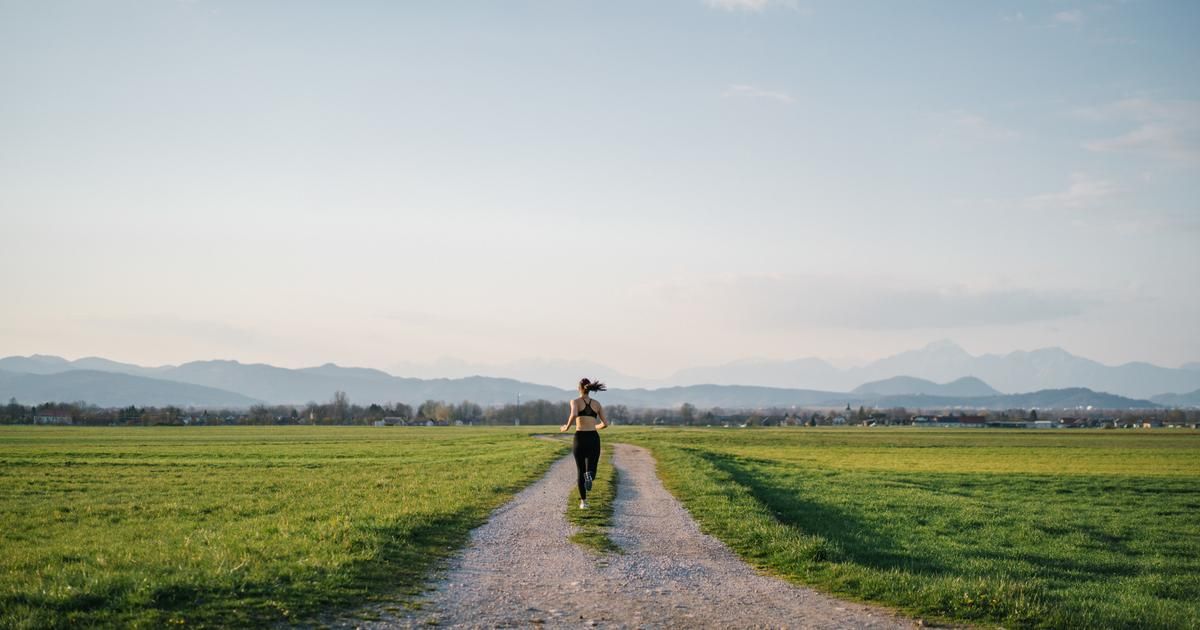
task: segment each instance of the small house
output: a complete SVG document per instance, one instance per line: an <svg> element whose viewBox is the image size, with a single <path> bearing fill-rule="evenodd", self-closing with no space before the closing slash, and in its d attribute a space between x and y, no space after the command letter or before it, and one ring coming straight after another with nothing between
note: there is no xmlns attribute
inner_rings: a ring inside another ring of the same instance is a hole
<svg viewBox="0 0 1200 630"><path fill-rule="evenodd" d="M958 416L958 423L960 427L969 428L985 428L987 424L985 416L974 415Z"/></svg>

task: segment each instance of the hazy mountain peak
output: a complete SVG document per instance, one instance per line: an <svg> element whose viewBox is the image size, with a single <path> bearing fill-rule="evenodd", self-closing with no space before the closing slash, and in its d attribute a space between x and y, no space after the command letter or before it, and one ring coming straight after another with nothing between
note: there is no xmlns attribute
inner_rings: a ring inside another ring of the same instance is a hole
<svg viewBox="0 0 1200 630"><path fill-rule="evenodd" d="M361 378L377 380L398 378L381 370L370 368L348 367L343 367L332 362L328 362L317 367L302 368L297 371L314 374L320 374L337 378Z"/></svg>
<svg viewBox="0 0 1200 630"><path fill-rule="evenodd" d="M70 369L70 363L61 357L49 355L34 354L29 356L10 356L0 359L0 369L17 373L30 373L45 374L58 372Z"/></svg>
<svg viewBox="0 0 1200 630"><path fill-rule="evenodd" d="M992 387L983 380L974 376L964 376L944 384L943 389L953 395L968 396L988 396L1001 394L1001 392Z"/></svg>
<svg viewBox="0 0 1200 630"><path fill-rule="evenodd" d="M45 364L60 365L69 363L65 358L54 355L33 354L28 357L29 360Z"/></svg>
<svg viewBox="0 0 1200 630"><path fill-rule="evenodd" d="M962 377L941 385L930 380L909 376L896 376L890 378L862 384L851 392L856 394L888 396L907 395L923 395L957 397L978 397L999 395L999 392L980 379L972 376Z"/></svg>
<svg viewBox="0 0 1200 630"><path fill-rule="evenodd" d="M1030 355L1035 356L1042 356L1071 357L1075 356L1062 348L1055 346L1050 346L1036 349L1027 353Z"/></svg>
<svg viewBox="0 0 1200 630"><path fill-rule="evenodd" d="M737 359L726 364L732 366L751 366L767 364L773 362L765 357L744 357L746 358Z"/></svg>
<svg viewBox="0 0 1200 630"><path fill-rule="evenodd" d="M963 348L953 341L949 339L941 339L928 343L921 350L928 352L950 353L959 354L968 354Z"/></svg>
<svg viewBox="0 0 1200 630"><path fill-rule="evenodd" d="M900 363L913 360L929 363L937 362L955 364L963 362L974 358L959 345L947 339L930 342L921 348L902 352L876 361L870 365L886 364L890 362Z"/></svg>
<svg viewBox="0 0 1200 630"><path fill-rule="evenodd" d="M908 376L894 376L886 379L865 383L854 389L849 393L867 395L930 394L937 390L937 384L929 380Z"/></svg>

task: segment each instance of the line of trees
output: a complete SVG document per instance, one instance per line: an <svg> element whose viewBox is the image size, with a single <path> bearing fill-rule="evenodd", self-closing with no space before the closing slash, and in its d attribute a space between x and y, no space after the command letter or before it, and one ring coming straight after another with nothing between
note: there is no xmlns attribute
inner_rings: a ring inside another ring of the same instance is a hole
<svg viewBox="0 0 1200 630"><path fill-rule="evenodd" d="M256 405L246 409L202 409L173 406L104 408L82 402L23 405L12 399L0 409L0 424L28 424L66 420L73 424L105 426L198 425L230 424L261 425L319 424L324 425L365 425L386 419L407 424L431 424L508 425L519 424L546 425L561 424L568 416L569 402L539 400L486 408L469 401L457 403L428 400L414 407L405 403L370 404L365 406L353 403L344 392L338 391L325 403L310 402L305 405ZM610 421L622 424L696 426L744 425L749 426L815 426L831 424L911 424L913 417L926 413L968 413L985 417L989 421L1036 420L1039 412L1019 409L991 411L881 409L860 407L856 410L823 410L776 408L727 410L717 407L701 410L688 402L678 407L631 409L624 405L605 405L605 411ZM1148 420L1169 423L1200 423L1200 410L1161 409L1129 411L1107 410L1065 410L1060 415L1043 411L1046 420L1066 415L1092 420L1125 423Z"/></svg>
<svg viewBox="0 0 1200 630"><path fill-rule="evenodd" d="M385 419L410 424L465 425L560 424L566 420L569 410L568 402L539 400L486 408L469 400L456 403L428 400L414 407L405 403L394 403L361 405L353 403L344 392L338 391L325 403L310 402L305 405L255 405L247 409L203 409L174 406L132 406L120 408L103 408L83 402L65 403L45 403L31 406L21 405L14 399L0 409L0 423L19 424L65 420L72 424L103 426L205 425L368 425ZM610 418L624 418L625 408L619 405L606 410Z"/></svg>

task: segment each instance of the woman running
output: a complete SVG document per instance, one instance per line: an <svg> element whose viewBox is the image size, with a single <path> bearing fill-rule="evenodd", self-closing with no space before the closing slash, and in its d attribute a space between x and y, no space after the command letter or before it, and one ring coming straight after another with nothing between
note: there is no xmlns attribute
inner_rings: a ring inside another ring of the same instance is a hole
<svg viewBox="0 0 1200 630"><path fill-rule="evenodd" d="M573 422L576 428L572 450L577 467L577 482L580 499L580 509L587 509L586 496L595 478L600 452L600 442L598 430L606 428L608 424L604 410L600 403L589 398L590 392L606 390L606 385L583 378L578 385L580 397L570 401L570 413L567 422L560 427L560 432L568 431Z"/></svg>

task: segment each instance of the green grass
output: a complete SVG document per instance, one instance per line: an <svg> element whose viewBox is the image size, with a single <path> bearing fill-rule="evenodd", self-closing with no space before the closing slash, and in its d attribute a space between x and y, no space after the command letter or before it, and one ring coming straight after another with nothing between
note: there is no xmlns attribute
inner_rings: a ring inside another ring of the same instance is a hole
<svg viewBox="0 0 1200 630"><path fill-rule="evenodd" d="M267 427L113 429L0 427L0 627L131 626L242 626L295 622L384 596L412 599L438 561L462 546L469 530L562 455L566 445L526 437L537 429ZM1051 432L891 429L659 430L625 428L605 432L606 442L629 441L652 448L665 482L705 527L758 567L847 597L888 604L920 616L1009 627L1200 628L1200 435L1193 432ZM608 453L584 515L570 505L567 516L586 530L585 545L606 540L616 482Z"/></svg>
<svg viewBox="0 0 1200 630"><path fill-rule="evenodd" d="M0 628L88 626L157 627L168 625L249 626L296 621L382 596L411 600L420 590L434 564L463 545L470 529L484 522L488 513L542 474L565 447L529 437L530 429L269 427L113 429L0 427Z"/></svg>
<svg viewBox="0 0 1200 630"><path fill-rule="evenodd" d="M578 505L579 497L577 490L568 495L566 516L568 521L580 529L569 538L574 542L599 553L618 553L622 550L608 536L612 524L613 508L619 476L612 464L612 448L602 448L601 464L598 468L592 489L588 494L589 509L581 510Z"/></svg>
<svg viewBox="0 0 1200 630"><path fill-rule="evenodd" d="M1048 432L904 429L646 430L624 429L615 437L652 448L663 480L705 528L753 564L786 578L850 598L887 604L919 616L1009 627L1200 628L1200 434L1193 432Z"/></svg>

